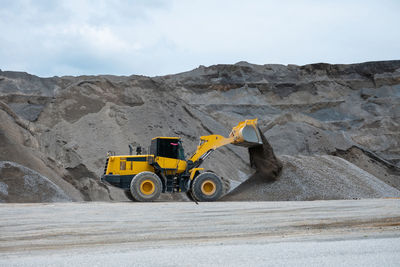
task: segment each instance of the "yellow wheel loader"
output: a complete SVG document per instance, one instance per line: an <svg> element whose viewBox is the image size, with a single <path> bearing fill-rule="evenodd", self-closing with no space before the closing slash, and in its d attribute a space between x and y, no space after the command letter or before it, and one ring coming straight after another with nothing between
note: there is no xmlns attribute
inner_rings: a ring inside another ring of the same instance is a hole
<svg viewBox="0 0 400 267"><path fill-rule="evenodd" d="M257 119L240 122L237 126L233 128L228 138L218 135L201 136L197 149L189 159L185 160L184 151L180 137L156 137L152 139L149 151L151 152L146 155L141 155L141 150L139 146L137 150L137 155L132 155L108 156L106 160L104 174L101 178L102 181L123 189L129 189L133 198L138 201L154 201L163 193L187 192L189 198L196 201L216 201L221 197L223 190L223 185L220 177L212 172L203 172L204 169L199 167L203 162L212 152L218 148L228 144L250 147L261 145L262 141L257 125ZM132 154L132 146L130 146L130 154Z"/></svg>

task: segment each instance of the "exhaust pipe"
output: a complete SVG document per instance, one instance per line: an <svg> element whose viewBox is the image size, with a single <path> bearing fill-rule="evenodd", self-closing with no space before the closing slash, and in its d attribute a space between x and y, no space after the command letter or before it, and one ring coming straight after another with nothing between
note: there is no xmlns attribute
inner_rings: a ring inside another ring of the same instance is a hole
<svg viewBox="0 0 400 267"><path fill-rule="evenodd" d="M129 155L132 155L133 151L133 147L130 143L128 146L129 146Z"/></svg>

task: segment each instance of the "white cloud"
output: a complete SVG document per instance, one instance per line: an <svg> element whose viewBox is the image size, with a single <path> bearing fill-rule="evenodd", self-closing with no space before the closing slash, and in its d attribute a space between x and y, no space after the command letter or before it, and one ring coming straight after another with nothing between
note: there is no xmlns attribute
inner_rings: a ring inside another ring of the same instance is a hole
<svg viewBox="0 0 400 267"><path fill-rule="evenodd" d="M290 1L213 1L209 0L197 1L157 1L153 0L119 1L70 0L56 1L3 1L0 10L0 69L27 71L40 76L94 74L107 73L125 75L133 74L160 75L188 70L197 66L221 63L233 63L243 60L258 64L275 63L305 64L315 62L346 63L374 60L400 59L400 37L398 30L400 23L400 4L396 1L320 1L312 0Z"/></svg>

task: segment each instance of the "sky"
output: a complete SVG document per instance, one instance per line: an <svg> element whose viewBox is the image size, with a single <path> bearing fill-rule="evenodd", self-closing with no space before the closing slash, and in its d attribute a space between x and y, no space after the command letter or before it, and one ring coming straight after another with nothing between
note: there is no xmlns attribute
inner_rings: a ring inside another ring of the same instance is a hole
<svg viewBox="0 0 400 267"><path fill-rule="evenodd" d="M99 74L156 76L188 71L201 65L232 64L242 61L258 64L294 64L301 65L320 62L344 64L371 61L400 59L400 0L357 1L353 0L280 0L245 0L213 0L124 0L0 0L0 70L24 71L42 77Z"/></svg>

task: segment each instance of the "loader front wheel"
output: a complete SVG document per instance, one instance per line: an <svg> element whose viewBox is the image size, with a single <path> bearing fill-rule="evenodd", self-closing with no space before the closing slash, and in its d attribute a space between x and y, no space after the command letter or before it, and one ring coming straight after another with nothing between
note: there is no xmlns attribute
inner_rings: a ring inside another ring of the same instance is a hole
<svg viewBox="0 0 400 267"><path fill-rule="evenodd" d="M187 191L189 192L186 192L186 194L189 200L191 201L195 201L195 199L194 199L191 191Z"/></svg>
<svg viewBox="0 0 400 267"><path fill-rule="evenodd" d="M218 200L221 196L223 192L223 185L220 177L215 174L211 172L206 172L197 176L194 180L192 184L192 193L194 198L199 201L214 201Z"/></svg>
<svg viewBox="0 0 400 267"><path fill-rule="evenodd" d="M146 171L138 174L132 179L130 186L130 191L133 198L138 201L144 202L153 201L157 199L160 195L162 190L162 183L160 179L156 174L151 172Z"/></svg>

